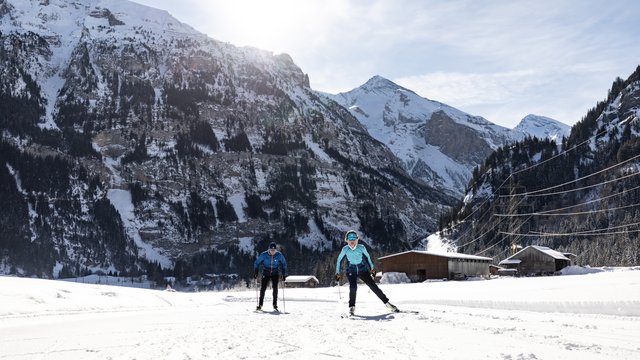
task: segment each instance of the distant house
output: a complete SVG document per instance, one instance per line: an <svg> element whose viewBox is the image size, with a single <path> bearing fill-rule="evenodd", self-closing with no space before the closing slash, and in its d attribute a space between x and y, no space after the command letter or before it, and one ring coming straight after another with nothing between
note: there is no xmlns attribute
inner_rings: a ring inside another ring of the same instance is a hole
<svg viewBox="0 0 640 360"><path fill-rule="evenodd" d="M489 276L489 266L492 262L492 258L456 253L437 253L433 252L412 250L410 251L385 256L378 259L382 264L382 270L385 272L404 272L413 282L420 282L429 279L462 279L473 276Z"/></svg>
<svg viewBox="0 0 640 360"><path fill-rule="evenodd" d="M564 254L546 247L532 245L524 248L508 258L500 262L499 265L506 269L510 269L512 271L516 270L519 275L537 275L552 274L572 264L571 256L575 259L575 255L571 254Z"/></svg>
<svg viewBox="0 0 640 360"><path fill-rule="evenodd" d="M319 280L315 276L309 275L291 275L286 277L285 282L288 287L315 287L319 284Z"/></svg>
<svg viewBox="0 0 640 360"><path fill-rule="evenodd" d="M495 275L499 272L497 271L503 270L503 268L499 266L491 264L489 266L489 270L491 275Z"/></svg>

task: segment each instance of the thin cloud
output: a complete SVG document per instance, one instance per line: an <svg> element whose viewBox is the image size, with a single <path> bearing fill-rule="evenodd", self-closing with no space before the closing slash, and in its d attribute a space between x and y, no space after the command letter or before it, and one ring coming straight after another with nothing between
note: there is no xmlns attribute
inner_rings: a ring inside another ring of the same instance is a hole
<svg viewBox="0 0 640 360"><path fill-rule="evenodd" d="M513 126L526 114L535 113L573 124L603 98L615 78L629 76L640 62L640 48L637 44L637 36L640 32L640 4L634 0L603 1L599 0L512 0L457 0L447 1L425 0L274 0L267 3L263 0L185 0L188 5L170 0L135 0L142 3L165 9L183 21L216 39L239 45L257 46L276 53L287 52L309 77L313 89L334 93L350 90L361 85L374 75L384 76L425 96L448 104L505 126Z"/></svg>
<svg viewBox="0 0 640 360"><path fill-rule="evenodd" d="M473 73L451 73L439 72L416 76L394 79L398 84L413 90L422 96L431 98L438 101L463 107L481 104L497 104L505 102L516 93L524 92L540 83L540 77L532 70L500 73L479 74Z"/></svg>

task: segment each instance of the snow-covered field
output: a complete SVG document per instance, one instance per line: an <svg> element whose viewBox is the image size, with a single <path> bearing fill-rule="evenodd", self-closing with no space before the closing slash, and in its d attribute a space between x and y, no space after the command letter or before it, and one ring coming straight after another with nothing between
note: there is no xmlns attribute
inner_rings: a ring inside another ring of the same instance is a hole
<svg viewBox="0 0 640 360"><path fill-rule="evenodd" d="M348 286L311 289L286 289L279 303L282 314L271 313L270 292L265 299L266 313L253 312L256 302L256 291L184 293L47 280L0 277L0 359L333 359L640 359L640 269L624 268L585 274L530 278L505 278L471 281L428 282L417 284L384 284L380 287L398 307L420 313L390 313L363 284L359 288L356 316L342 319L340 315L346 312Z"/></svg>

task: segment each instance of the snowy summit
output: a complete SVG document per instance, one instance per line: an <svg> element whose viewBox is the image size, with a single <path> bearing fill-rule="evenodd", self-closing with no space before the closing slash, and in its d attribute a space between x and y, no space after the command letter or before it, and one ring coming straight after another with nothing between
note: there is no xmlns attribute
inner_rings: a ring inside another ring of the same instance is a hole
<svg viewBox="0 0 640 360"><path fill-rule="evenodd" d="M529 114L523 118L519 124L512 130L523 133L526 136L533 136L542 139L548 138L555 141L557 143L564 137L568 136L570 133L571 127L556 120L543 116Z"/></svg>

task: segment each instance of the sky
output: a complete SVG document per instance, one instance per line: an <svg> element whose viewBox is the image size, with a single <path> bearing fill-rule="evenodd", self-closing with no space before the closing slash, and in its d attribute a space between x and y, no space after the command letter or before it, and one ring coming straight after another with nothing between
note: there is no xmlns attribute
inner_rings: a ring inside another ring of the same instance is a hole
<svg viewBox="0 0 640 360"><path fill-rule="evenodd" d="M429 99L439 101L474 115L480 115L497 124L512 128L527 114L542 115L573 125L600 101L604 100L616 76L625 79L640 65L640 47L636 41L640 30L640 3L634 0L539 0L535 1L469 0L440 1L434 0L193 0L134 0L139 3L166 10L176 18L213 38L239 46L252 46L271 51L275 54L288 53L309 77L313 89L336 94L356 88L375 75L380 75Z"/></svg>
<svg viewBox="0 0 640 360"><path fill-rule="evenodd" d="M363 284L358 287L355 316L343 318L347 311L348 285L310 289L290 288L280 289L278 302L280 313L272 312L270 290L265 296L265 312L255 312L256 298L255 288L215 292L176 292L65 281L0 276L0 359L23 360L27 359L68 360L119 359L153 360L212 359L416 359L623 360L640 359L640 268L571 268L562 276L479 279L463 281L432 281L412 284L384 283L379 286L398 308L418 313L390 313L378 298ZM385 274L382 280L401 277L392 274ZM83 280L96 280L94 275Z"/></svg>

